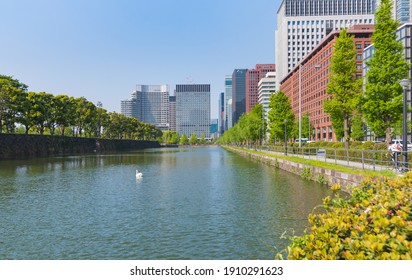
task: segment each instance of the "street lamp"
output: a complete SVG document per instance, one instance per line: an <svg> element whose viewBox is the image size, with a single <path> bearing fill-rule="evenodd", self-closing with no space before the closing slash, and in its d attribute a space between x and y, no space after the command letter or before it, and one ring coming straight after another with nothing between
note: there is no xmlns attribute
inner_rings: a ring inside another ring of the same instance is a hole
<svg viewBox="0 0 412 280"><path fill-rule="evenodd" d="M287 155L287 125L286 127L287 123L287 119L284 119L284 146L285 150L284 154Z"/></svg>
<svg viewBox="0 0 412 280"><path fill-rule="evenodd" d="M408 168L408 163L407 144L407 95L407 89L409 88L410 82L408 79L401 79L400 83L403 89L403 135L402 139L403 145L402 144L403 160L405 168Z"/></svg>
<svg viewBox="0 0 412 280"><path fill-rule="evenodd" d="M299 64L299 110L299 114L298 118L299 126L299 148L303 147L302 146L302 106L302 68L303 68L302 64ZM315 65L314 68L318 69L322 66L318 65Z"/></svg>

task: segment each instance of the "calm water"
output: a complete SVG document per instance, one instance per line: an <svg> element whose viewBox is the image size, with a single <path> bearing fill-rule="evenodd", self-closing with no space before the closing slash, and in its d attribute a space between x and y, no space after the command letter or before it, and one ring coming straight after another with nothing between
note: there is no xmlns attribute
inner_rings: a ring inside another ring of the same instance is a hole
<svg viewBox="0 0 412 280"><path fill-rule="evenodd" d="M275 252L274 248L284 248L289 242L280 238L283 232L292 228L299 234L307 224L307 215L328 193L325 187L302 179L296 176L250 160L216 147L212 148L178 149L156 149L125 154L80 156L18 161L0 161L0 259L273 259ZM136 180L135 169L143 171L143 179Z"/></svg>

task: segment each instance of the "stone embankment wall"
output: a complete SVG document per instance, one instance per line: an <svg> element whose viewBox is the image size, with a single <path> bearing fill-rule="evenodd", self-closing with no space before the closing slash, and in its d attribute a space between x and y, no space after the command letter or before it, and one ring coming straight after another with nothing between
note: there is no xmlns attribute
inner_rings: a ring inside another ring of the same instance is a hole
<svg viewBox="0 0 412 280"><path fill-rule="evenodd" d="M267 156L241 150L233 149L229 147L227 148L232 151L251 158L257 161L262 162L281 169L301 176L305 178L323 183L331 186L335 184L339 184L342 186L342 190L349 192L352 187L360 185L364 178L363 176L352 174L346 173L339 171L328 169L300 163L292 162L284 159Z"/></svg>
<svg viewBox="0 0 412 280"><path fill-rule="evenodd" d="M15 134L0 134L0 159L11 159L56 156L96 153L112 152L121 151L160 147L159 143L155 141L116 140L110 139L85 138L58 136L45 136L37 135Z"/></svg>

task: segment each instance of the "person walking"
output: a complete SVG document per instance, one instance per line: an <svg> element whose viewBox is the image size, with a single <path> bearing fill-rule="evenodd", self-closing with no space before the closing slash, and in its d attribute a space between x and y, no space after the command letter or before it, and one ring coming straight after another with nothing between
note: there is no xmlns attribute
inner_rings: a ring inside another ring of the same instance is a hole
<svg viewBox="0 0 412 280"><path fill-rule="evenodd" d="M391 141L389 145L388 150L389 151L392 153L391 157L394 164L396 170L398 170L398 157L402 150L402 147L397 143Z"/></svg>

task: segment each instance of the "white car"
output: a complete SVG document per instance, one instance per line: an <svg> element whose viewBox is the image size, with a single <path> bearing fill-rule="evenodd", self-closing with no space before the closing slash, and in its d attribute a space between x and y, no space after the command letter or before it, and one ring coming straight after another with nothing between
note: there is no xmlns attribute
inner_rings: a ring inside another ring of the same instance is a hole
<svg viewBox="0 0 412 280"><path fill-rule="evenodd" d="M398 144L402 147L403 147L403 143L402 139L396 139L392 140L392 143ZM408 139L407 144L407 151L412 151L412 144Z"/></svg>

